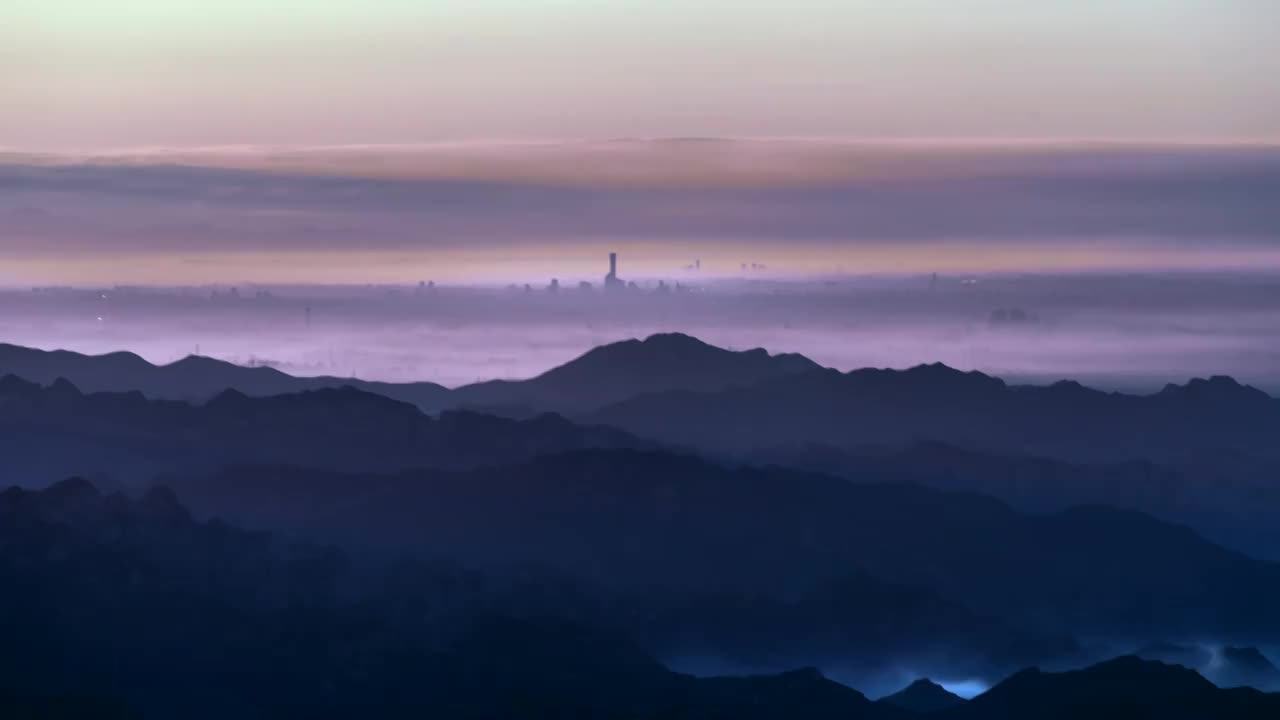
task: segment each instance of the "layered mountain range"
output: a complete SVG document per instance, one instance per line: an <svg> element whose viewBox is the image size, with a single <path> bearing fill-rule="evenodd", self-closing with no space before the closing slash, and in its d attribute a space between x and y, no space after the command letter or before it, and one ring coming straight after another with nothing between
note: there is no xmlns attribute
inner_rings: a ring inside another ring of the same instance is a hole
<svg viewBox="0 0 1280 720"><path fill-rule="evenodd" d="M373 471L511 461L575 447L666 447L736 463L775 464L866 481L905 482L990 494L1025 510L1059 510L1086 503L1137 509L1195 527L1214 539L1265 557L1280 558L1280 531L1271 520L1280 509L1280 450L1280 401L1225 377L1194 379L1147 396L1102 392L1067 381L1045 386L1016 386L986 375L933 365L901 370L830 371L800 356L724 350L684 335L669 334L605 345L528 381L490 381L451 390L427 383L371 383L340 378L296 378L269 368L246 368L202 357L158 367L125 352L96 357L0 345L0 371L46 387L44 396L64 398L44 427L88 445L68 464L66 454L23 452L41 447L42 438L13 435L9 467L48 482L68 474L146 475L181 466L183 461L158 457L166 452L207 465L200 442L211 442L224 462L273 461ZM142 458L109 435L145 426L155 441L184 429L185 437L146 443ZM0 395L30 398L38 392L12 380L0 385ZM11 406L25 429L34 424L17 399L0 405L0 423ZM475 413L533 422L507 426ZM74 401L68 382L87 397ZM377 396L400 400L406 404L379 403ZM440 414L438 426L421 413ZM86 430L89 416L102 420ZM125 393L111 401L96 396Z"/></svg>
<svg viewBox="0 0 1280 720"><path fill-rule="evenodd" d="M967 703L926 681L876 702L810 668L764 675L700 678L670 671L618 630L529 613L540 597L538 585L495 585L447 566L397 565L374 570L334 548L288 542L220 522L197 522L172 492L158 488L138 498L103 494L85 480L68 480L38 492L12 488L0 494L0 578L10 590L0 597L0 623L7 639L0 651L0 709L35 717L408 717L775 718L1027 718L1270 718L1280 711L1280 696L1249 689L1220 689L1191 669L1127 656L1067 672L1019 670Z"/></svg>
<svg viewBox="0 0 1280 720"><path fill-rule="evenodd" d="M9 646L0 659L0 708L96 708L104 715L142 716L751 717L1270 717L1280 676L1266 653L1280 641L1280 533L1277 529L1280 401L1225 377L1195 380L1148 395L1109 394L1069 382L1028 387L938 365L841 373L799 356L723 350L681 334L605 345L536 378L459 387L304 378L197 357L159 367L127 354L91 356L0 346L0 469L17 487L0 494L0 579L15 590L0 601ZM887 669L994 685L967 703L924 681L875 702L825 673L857 686ZM667 667L733 667L735 677L693 677Z"/></svg>

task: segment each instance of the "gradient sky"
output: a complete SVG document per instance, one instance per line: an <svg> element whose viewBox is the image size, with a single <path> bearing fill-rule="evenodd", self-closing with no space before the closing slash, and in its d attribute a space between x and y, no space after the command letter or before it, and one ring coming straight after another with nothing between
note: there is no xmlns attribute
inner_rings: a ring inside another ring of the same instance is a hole
<svg viewBox="0 0 1280 720"><path fill-rule="evenodd" d="M665 277L699 257L707 273L738 275L743 263L763 263L776 273L1280 269L1280 53L1278 0L697 0L279 0L0 0L0 285L199 282L529 281L597 276L608 250L623 252L628 277Z"/></svg>
<svg viewBox="0 0 1280 720"><path fill-rule="evenodd" d="M597 139L624 136L994 137L1255 140L1280 138L1280 53L1275 49L1280 7L1274 0L1072 0L1063 2L994 0L806 0L758 2L738 0L469 0L463 3L404 0L217 0L4 0L0 13L0 147L48 150L253 143L294 144L375 143L504 138Z"/></svg>
<svg viewBox="0 0 1280 720"><path fill-rule="evenodd" d="M740 275L741 263L765 263L770 274L1104 270L1278 270L1280 261L1280 147L1159 145L939 145L760 140L491 143L331 148L176 150L98 154L0 153L0 284L230 282L414 282L420 280L546 283L551 277L598 280L606 252L621 251L625 278L675 278L695 257L703 260L701 276Z"/></svg>

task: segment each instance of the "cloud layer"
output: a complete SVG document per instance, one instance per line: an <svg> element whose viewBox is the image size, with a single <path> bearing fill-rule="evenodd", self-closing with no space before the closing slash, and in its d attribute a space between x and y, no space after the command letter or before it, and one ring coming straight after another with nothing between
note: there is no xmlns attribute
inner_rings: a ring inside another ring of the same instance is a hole
<svg viewBox="0 0 1280 720"><path fill-rule="evenodd" d="M1280 249L1280 148L1264 146L924 145L686 139L583 144L488 145L287 149L241 148L67 156L18 154L0 155L0 250L21 257L69 260L105 253L181 254L186 253L396 252L555 253L566 247L621 243L634 252L676 257L715 256L730 247L786 267L788 257L815 250L835 253L873 250L885 257L933 244L992 255L992 269L1011 269L998 258L1048 247L1099 257L1139 252L1194 252L1208 262L1236 251L1267 252Z"/></svg>

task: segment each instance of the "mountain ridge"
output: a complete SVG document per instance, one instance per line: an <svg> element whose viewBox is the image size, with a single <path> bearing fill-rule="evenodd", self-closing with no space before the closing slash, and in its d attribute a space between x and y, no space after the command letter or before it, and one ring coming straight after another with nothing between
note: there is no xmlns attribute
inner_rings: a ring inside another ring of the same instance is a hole
<svg viewBox="0 0 1280 720"><path fill-rule="evenodd" d="M47 387L7 374L0 379L0 466L11 475L49 480L70 475L131 477L142 482L158 473L202 469L243 462L311 463L336 469L385 471L419 467L461 467L530 458L545 452L597 446L651 447L655 445L614 429L576 424L553 413L517 420L457 409L427 416L412 404L345 386L253 398L235 389L224 390L201 405L175 400L152 400L137 391L84 393L62 378Z"/></svg>
<svg viewBox="0 0 1280 720"><path fill-rule="evenodd" d="M335 592L335 583L350 575L350 557L326 547L297 545L219 521L197 522L169 492L137 499L100 493L84 480L70 479L42 492L11 488L0 493L0 577L12 591L0 595L1 667L6 668L0 710L57 709L65 713L136 717L387 717L496 718L507 717L684 718L899 720L925 715L876 701L810 667L769 674L699 677L673 672L617 629L581 624L561 617L482 611L460 615L437 607L426 626L409 621L376 590L365 603L351 605ZM960 720L1090 720L1095 718L1271 720L1280 710L1280 696L1249 689L1221 690L1190 669L1121 656L1059 673L1030 668L1011 673L980 696L926 716ZM498 599L465 574L425 569L427 574L394 580L397 591L411 595L429 587L483 604ZM91 702L69 705L61 698L111 696L113 705Z"/></svg>
<svg viewBox="0 0 1280 720"><path fill-rule="evenodd" d="M1068 378L1046 385L1010 385L999 378L976 370L961 371L936 361L903 368L859 368L845 372L829 369L798 353L770 353L762 348L737 351L721 348L686 334L670 331L596 346L567 362L527 379L497 379L450 388L426 381L397 383L328 376L295 376L267 366L245 366L194 354L167 364L154 364L127 350L91 355L65 350L43 350L0 342L0 375L11 374L45 385L62 376L87 392L137 390L154 399L201 401L229 387L251 396L275 394L347 385L409 402L430 413L452 407L483 406L523 406L525 413L551 410L572 413L605 407L628 398L660 392L719 392L731 387L816 372L865 382L906 383L948 391L1040 388L1095 401L1105 397L1172 398L1263 401L1275 399L1262 391L1225 376L1190 378L1183 384L1169 384L1157 392L1141 395L1095 390ZM595 396L547 400L557 395L582 395L577 386L585 382L594 387ZM664 372L675 377L645 377Z"/></svg>
<svg viewBox="0 0 1280 720"><path fill-rule="evenodd" d="M350 538L457 553L475 563L527 563L592 577L595 581L708 590L773 587L797 593L839 580L855 568L887 584L924 588L986 617L1020 619L1068 632L1209 633L1223 637L1280 636L1266 598L1280 602L1280 565L1255 560L1203 539L1192 530L1134 511L1089 506L1048 514L1019 513L991 497L901 484L866 484L779 468L723 467L698 458L651 450L591 449L539 457L526 463L452 472L426 471L386 475L333 473L294 467L243 467L205 477L189 477L180 488L195 506L227 517L249 512L256 522ZM307 506L281 502L307 489ZM482 521L487 532L478 539L469 530Z"/></svg>
<svg viewBox="0 0 1280 720"><path fill-rule="evenodd" d="M876 702L895 706L920 714L939 712L963 705L967 701L927 678L920 678L901 690L880 699Z"/></svg>

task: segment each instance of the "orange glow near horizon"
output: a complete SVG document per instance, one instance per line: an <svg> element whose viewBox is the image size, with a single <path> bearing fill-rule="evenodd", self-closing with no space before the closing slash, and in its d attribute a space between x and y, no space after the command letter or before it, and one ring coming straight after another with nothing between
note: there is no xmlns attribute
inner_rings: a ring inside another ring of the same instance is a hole
<svg viewBox="0 0 1280 720"><path fill-rule="evenodd" d="M817 243L788 243L784 246L758 244L653 242L628 241L506 248L413 250L303 250L283 252L140 253L78 256L73 259L33 256L8 258L0 283L8 286L133 284L162 286L242 283L277 284L405 284L427 279L445 283L478 285L516 283L546 284L554 276L563 282L596 281L607 271L607 252L620 253L619 275L643 281L670 280L693 283L710 279L917 274L934 272L960 274L1007 273L1205 271L1280 270L1280 248L1242 247L1209 249L1093 243L1085 245L1054 243L1027 245L988 242L870 243L851 246ZM697 259L701 261L700 272L686 268ZM742 263L764 266L743 272Z"/></svg>

